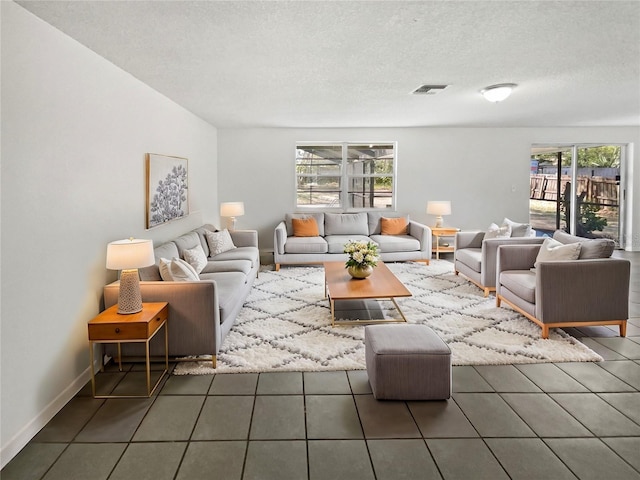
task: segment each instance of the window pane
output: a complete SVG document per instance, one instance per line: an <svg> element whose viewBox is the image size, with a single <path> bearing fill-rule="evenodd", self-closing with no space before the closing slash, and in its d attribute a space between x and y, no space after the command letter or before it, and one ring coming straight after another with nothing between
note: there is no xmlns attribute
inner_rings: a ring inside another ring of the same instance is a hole
<svg viewBox="0 0 640 480"><path fill-rule="evenodd" d="M349 179L349 192L348 190L350 205L353 208L392 208L392 177L354 177Z"/></svg>
<svg viewBox="0 0 640 480"><path fill-rule="evenodd" d="M354 174L393 174L393 167L394 155L393 146L387 145L354 145L348 147L348 163L347 172L349 175Z"/></svg>
<svg viewBox="0 0 640 480"><path fill-rule="evenodd" d="M297 206L309 206L345 208L393 208L393 192L395 164L395 150L393 144L350 144L345 142L338 144L316 145L296 145L296 168ZM345 157L347 164L342 164Z"/></svg>

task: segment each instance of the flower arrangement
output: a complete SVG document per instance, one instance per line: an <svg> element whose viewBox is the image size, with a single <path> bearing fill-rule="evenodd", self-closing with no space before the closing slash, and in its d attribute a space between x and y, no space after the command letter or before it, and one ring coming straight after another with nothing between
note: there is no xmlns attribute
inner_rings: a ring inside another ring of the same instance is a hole
<svg viewBox="0 0 640 480"><path fill-rule="evenodd" d="M363 241L348 241L344 247L344 253L348 254L348 259L346 263L346 267L354 267L358 268L367 267L375 267L379 259L378 246L374 243L370 241L367 242Z"/></svg>

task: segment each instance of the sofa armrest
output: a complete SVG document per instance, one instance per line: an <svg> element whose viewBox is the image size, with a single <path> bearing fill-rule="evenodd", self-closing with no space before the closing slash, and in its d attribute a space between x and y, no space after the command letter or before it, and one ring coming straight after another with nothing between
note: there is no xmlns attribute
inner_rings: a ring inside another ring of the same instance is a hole
<svg viewBox="0 0 640 480"><path fill-rule="evenodd" d="M529 244L524 245L500 245L497 251L496 270L496 274L498 277L501 272L511 270L528 270L534 267L534 265L541 245Z"/></svg>
<svg viewBox="0 0 640 480"><path fill-rule="evenodd" d="M236 230L234 231L229 231L234 244L237 247L258 247L258 234L256 230Z"/></svg>
<svg viewBox="0 0 640 480"><path fill-rule="evenodd" d="M276 253L282 255L286 252L284 250L287 237L287 233L286 226L284 221L281 221L276 227L274 231L274 248Z"/></svg>
<svg viewBox="0 0 640 480"><path fill-rule="evenodd" d="M496 274L497 256L498 248L503 245L541 245L544 241L543 237L510 237L508 238L498 238L486 239L482 241L481 263L482 267L481 278L482 285L496 285Z"/></svg>
<svg viewBox="0 0 640 480"><path fill-rule="evenodd" d="M420 251L428 252L430 253L432 249L432 233L430 227L420 223L410 220L408 227L408 231L409 235L417 239L420 243Z"/></svg>
<svg viewBox="0 0 640 480"><path fill-rule="evenodd" d="M140 286L143 302L169 302L169 345L170 351L180 354L216 354L220 346L221 340L219 308L218 298L215 281L206 280L191 282L151 281L141 281ZM105 309L118 302L119 281L104 286L104 297Z"/></svg>
<svg viewBox="0 0 640 480"><path fill-rule="evenodd" d="M630 261L622 259L605 258L607 259L589 259L581 260L540 262L536 268L536 318L547 323L569 321L624 320L628 319L628 314L630 271Z"/></svg>
<svg viewBox="0 0 640 480"><path fill-rule="evenodd" d="M467 248L482 248L482 242L485 236L485 232L480 231L478 232L460 232L456 233L455 238L455 249L457 250Z"/></svg>

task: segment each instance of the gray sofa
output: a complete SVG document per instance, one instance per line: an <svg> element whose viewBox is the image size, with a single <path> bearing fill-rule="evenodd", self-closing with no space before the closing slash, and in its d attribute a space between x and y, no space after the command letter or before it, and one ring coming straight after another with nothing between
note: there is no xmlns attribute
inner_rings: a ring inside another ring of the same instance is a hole
<svg viewBox="0 0 640 480"><path fill-rule="evenodd" d="M550 328L575 327L597 325L619 325L620 336L625 337L628 314L630 271L630 261L610 257L614 248L614 241L605 239L591 240L556 231L552 238L565 245L580 243L579 256L574 260L540 260L539 253L546 245L503 245L498 248L496 301L499 308L503 301L542 328L542 338L548 338Z"/></svg>
<svg viewBox="0 0 640 480"><path fill-rule="evenodd" d="M215 368L216 356L223 341L233 325L259 271L259 256L257 232L249 230L229 232L236 248L211 256L205 232L217 230L213 225L205 225L153 249L157 264L140 270L140 284L143 302L165 301L169 303L169 355L177 357L210 354ZM160 259L184 258L184 251L200 244L207 257L207 262L199 277L200 281L163 281L159 269ZM104 297L105 309L118 302L118 281L104 287ZM137 356L144 353L142 344L122 344L122 356ZM151 354L164 353L164 345L151 343ZM107 353L114 353L113 347L109 345Z"/></svg>
<svg viewBox="0 0 640 480"><path fill-rule="evenodd" d="M405 261L420 261L429 264L432 253L432 243L431 228L407 218L407 235L381 235L381 218L397 218L402 216L391 212L328 213L316 212L286 214L285 219L276 226L274 233L274 259L276 271L282 265L305 264L316 264L328 261L347 261L347 256L343 251L345 243L349 241L371 241L378 244L381 260L386 262ZM292 219L306 217L315 217L320 235L311 237L296 237L293 232Z"/></svg>

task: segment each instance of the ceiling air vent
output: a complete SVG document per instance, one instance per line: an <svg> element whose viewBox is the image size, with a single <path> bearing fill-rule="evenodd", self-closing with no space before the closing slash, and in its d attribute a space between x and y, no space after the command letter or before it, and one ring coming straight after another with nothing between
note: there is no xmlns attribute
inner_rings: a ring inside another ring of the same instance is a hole
<svg viewBox="0 0 640 480"><path fill-rule="evenodd" d="M416 89L411 93L414 95L431 95L435 94L444 89L448 87L448 85L422 85Z"/></svg>

